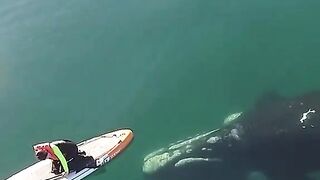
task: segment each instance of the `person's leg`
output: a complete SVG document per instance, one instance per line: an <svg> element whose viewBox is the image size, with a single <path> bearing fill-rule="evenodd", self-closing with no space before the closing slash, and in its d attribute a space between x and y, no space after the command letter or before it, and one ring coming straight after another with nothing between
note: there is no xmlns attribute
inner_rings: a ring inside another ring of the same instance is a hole
<svg viewBox="0 0 320 180"><path fill-rule="evenodd" d="M74 171L78 172L85 168L97 168L95 161L93 158L94 157L88 156L80 156L80 155L70 161L69 163L68 161L68 164L70 171Z"/></svg>
<svg viewBox="0 0 320 180"><path fill-rule="evenodd" d="M97 167L96 162L92 156L86 156L84 159L86 167L89 168L97 168L98 166Z"/></svg>

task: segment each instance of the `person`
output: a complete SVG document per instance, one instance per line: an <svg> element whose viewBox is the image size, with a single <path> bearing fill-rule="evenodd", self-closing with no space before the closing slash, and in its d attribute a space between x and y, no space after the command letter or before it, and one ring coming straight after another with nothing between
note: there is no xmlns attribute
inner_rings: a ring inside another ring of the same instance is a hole
<svg viewBox="0 0 320 180"><path fill-rule="evenodd" d="M78 146L73 142L69 140L59 140L61 141L56 141L49 143L43 143L33 146L33 149L38 160L52 159L52 170L51 172L55 174L60 174L64 172L67 174L72 171L74 171L78 172L85 168L96 168L97 166L95 161L93 157L91 156L87 156L86 157L85 152L79 151Z"/></svg>

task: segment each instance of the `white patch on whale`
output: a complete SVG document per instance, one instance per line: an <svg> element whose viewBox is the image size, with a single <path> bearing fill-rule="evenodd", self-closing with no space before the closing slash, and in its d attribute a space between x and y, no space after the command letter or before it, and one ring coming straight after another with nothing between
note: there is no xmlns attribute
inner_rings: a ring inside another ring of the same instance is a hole
<svg viewBox="0 0 320 180"><path fill-rule="evenodd" d="M192 151L192 149L188 149L187 148L186 153L191 153Z"/></svg>
<svg viewBox="0 0 320 180"><path fill-rule="evenodd" d="M177 149L183 146L190 144L195 141L200 139L206 136L219 130L220 129L216 129L214 130L209 132L195 137L190 139L177 144L169 147L169 150L172 150Z"/></svg>
<svg viewBox="0 0 320 180"><path fill-rule="evenodd" d="M221 137L217 136L213 136L215 137L211 137L207 140L208 141L206 142L211 144L215 143L221 139Z"/></svg>
<svg viewBox="0 0 320 180"><path fill-rule="evenodd" d="M161 149L155 151L147 155L144 159L144 161L146 161L150 158L161 152L165 150L165 148L161 148Z"/></svg>
<svg viewBox="0 0 320 180"><path fill-rule="evenodd" d="M190 157L192 158L186 158L179 160L176 164L175 162L175 167L180 167L191 163L202 162L213 162L211 161L221 162L222 160L218 158L194 158Z"/></svg>
<svg viewBox="0 0 320 180"><path fill-rule="evenodd" d="M239 130L234 128L234 129L231 130L229 136L232 137L237 140L240 140L239 131Z"/></svg>
<svg viewBox="0 0 320 180"><path fill-rule="evenodd" d="M172 146L179 143L183 141L184 140L179 140L173 143L170 143L169 146Z"/></svg>
<svg viewBox="0 0 320 180"><path fill-rule="evenodd" d="M158 155L156 155L144 161L143 170L143 172L149 174L153 173L158 170L158 169L162 167L169 162L178 157L182 154L181 153L179 150L176 150L172 153L165 153Z"/></svg>
<svg viewBox="0 0 320 180"><path fill-rule="evenodd" d="M308 116L310 113L314 113L317 111L309 109L307 112L303 113L301 120L300 118L300 123L304 123L308 118Z"/></svg>
<svg viewBox="0 0 320 180"><path fill-rule="evenodd" d="M222 124L227 125L229 124L235 120L240 116L241 116L242 112L237 112L239 113L234 113L228 116L224 119L224 123Z"/></svg>

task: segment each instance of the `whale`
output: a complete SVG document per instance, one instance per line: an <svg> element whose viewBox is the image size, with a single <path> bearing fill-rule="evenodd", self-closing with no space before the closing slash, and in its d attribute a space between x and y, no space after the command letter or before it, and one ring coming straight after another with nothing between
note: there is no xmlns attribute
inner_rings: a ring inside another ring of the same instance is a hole
<svg viewBox="0 0 320 180"><path fill-rule="evenodd" d="M276 93L268 93L257 100L253 105L245 111L232 114L227 117L224 123L221 127L212 129L187 138L183 139L160 148L146 155L143 161L142 169L145 179L150 180L192 180L196 179L203 180L244 180L253 179L254 173L263 174L261 179L274 180L307 180L312 179L310 173L320 170L320 91L315 91L296 96L287 97L279 95Z"/></svg>

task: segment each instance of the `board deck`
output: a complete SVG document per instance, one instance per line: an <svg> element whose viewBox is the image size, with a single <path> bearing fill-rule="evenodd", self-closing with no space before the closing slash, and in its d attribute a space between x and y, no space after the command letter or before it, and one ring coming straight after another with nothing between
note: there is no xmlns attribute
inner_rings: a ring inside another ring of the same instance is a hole
<svg viewBox="0 0 320 180"><path fill-rule="evenodd" d="M92 156L97 161L103 164L111 160L115 157L127 147L133 138L133 132L129 129L121 129L119 130L113 131L90 139L82 142L78 144L79 150L86 152L86 155ZM22 180L20 179L29 180L80 180L94 172L98 168L86 168L76 173L72 172L65 176L62 175L58 176L52 173L51 172L51 160L48 159L43 161L38 162L32 165L12 176L6 180Z"/></svg>

